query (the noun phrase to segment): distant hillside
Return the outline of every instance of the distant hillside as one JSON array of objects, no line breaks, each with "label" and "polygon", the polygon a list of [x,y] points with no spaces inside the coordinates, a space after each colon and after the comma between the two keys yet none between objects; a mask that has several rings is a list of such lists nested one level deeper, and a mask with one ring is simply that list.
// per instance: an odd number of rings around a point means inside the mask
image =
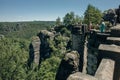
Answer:
[{"label": "distant hillside", "polygon": [[0,22],[0,34],[2,34],[6,36],[6,37],[17,38],[23,38],[28,39],[37,34],[38,32],[39,31],[43,29],[49,28],[49,27],[54,25],[56,23],[53,21],[30,21],[26,22]]}]

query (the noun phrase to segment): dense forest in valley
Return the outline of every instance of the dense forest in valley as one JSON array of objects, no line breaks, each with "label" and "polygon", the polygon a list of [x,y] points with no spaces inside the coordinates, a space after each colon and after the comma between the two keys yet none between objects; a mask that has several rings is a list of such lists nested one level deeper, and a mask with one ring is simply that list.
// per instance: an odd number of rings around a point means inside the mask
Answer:
[{"label": "dense forest in valley", "polygon": [[20,38],[29,39],[33,36],[37,34],[40,30],[49,28],[55,25],[55,22],[53,21],[27,21],[29,22],[25,21],[27,22],[0,22],[0,34],[1,34],[7,37],[14,38]]},{"label": "dense forest in valley", "polygon": [[[102,15],[101,11],[97,8],[91,5],[88,5],[88,7],[86,10],[84,14],[86,16],[82,17],[78,17],[80,16],[74,14],[74,12],[67,13],[64,17],[62,22],[60,18],[59,17],[55,20],[57,21],[40,21],[22,22],[0,22],[0,35],[2,35],[5,37],[0,37],[0,80],[55,80],[55,76],[61,60],[63,58],[64,54],[65,53],[71,49],[71,36],[70,25],[81,24],[79,23],[84,23],[88,25],[90,22],[90,20],[93,24],[93,28],[99,28],[96,25],[100,23]],[[58,29],[54,30],[59,34],[56,36],[55,36],[54,40],[48,40],[49,45],[51,49],[51,53],[50,57],[46,59],[42,59],[42,61],[40,65],[40,69],[37,69],[36,63],[35,65],[33,62],[34,68],[32,65],[32,68],[28,67],[29,50],[29,46],[31,42],[31,38],[39,33],[40,30],[46,29],[50,32],[52,27],[53,29],[55,25],[56,25]]]}]

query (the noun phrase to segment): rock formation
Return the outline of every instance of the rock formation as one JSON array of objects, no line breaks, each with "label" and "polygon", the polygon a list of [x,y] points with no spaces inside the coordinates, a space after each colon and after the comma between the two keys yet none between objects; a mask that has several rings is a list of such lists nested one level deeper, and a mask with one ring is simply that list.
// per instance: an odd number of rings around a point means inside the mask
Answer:
[{"label": "rock formation", "polygon": [[71,74],[79,71],[79,53],[76,51],[72,51],[70,52],[65,54],[65,55],[60,64],[58,71],[56,75],[56,79],[54,80],[66,80],[69,75]]},{"label": "rock formation", "polygon": [[32,41],[29,47],[30,51],[29,54],[28,66],[31,67],[31,64],[34,62],[39,68],[40,62],[41,64],[41,59],[44,59],[50,56],[50,51],[49,44],[47,40],[49,39],[53,39],[54,35],[53,33],[46,30],[41,30],[37,36],[32,38]]},{"label": "rock formation", "polygon": [[31,67],[31,65],[33,62],[38,65],[39,65],[40,61],[40,45],[41,43],[39,37],[35,36],[37,37],[33,37],[32,40],[32,41],[29,47],[30,51],[29,50],[29,55],[28,66]]},{"label": "rock formation", "polygon": [[[119,34],[120,25],[118,25],[116,26],[112,28],[111,27],[111,32],[107,33],[109,32],[102,33],[96,32],[92,32],[90,35],[90,37],[88,41],[88,57],[87,64],[88,62],[87,68],[87,72],[88,74],[86,74],[79,72],[72,74],[66,79],[69,80],[79,80],[77,79],[82,80],[120,80],[120,66],[119,68],[120,64],[120,39],[118,34]],[[93,76],[90,76],[91,74]],[[88,75],[89,73],[90,75]]]},{"label": "rock formation", "polygon": [[41,55],[40,53],[40,58],[44,58],[42,59],[49,57],[50,55],[50,49],[48,41],[49,39],[53,39],[54,38],[54,34],[53,33],[46,30],[41,30],[39,34],[38,35],[40,39],[41,43],[40,47],[40,51]]},{"label": "rock formation", "polygon": [[[61,45],[59,48],[63,54],[65,55],[60,64],[57,72],[55,80],[95,80],[119,80],[120,78],[120,56],[120,37],[120,25],[114,26],[116,27],[111,28],[110,32],[106,32],[102,33],[92,30],[89,32],[87,38],[88,42],[85,42],[86,36],[86,31],[85,26],[79,25],[75,26],[72,26],[71,32],[72,34],[72,49],[69,50],[75,50],[65,54],[66,50],[66,46],[64,46],[64,51],[62,51],[63,45],[61,49]],[[39,37],[35,37],[30,45],[30,57],[29,62],[28,62],[29,66],[31,66],[31,64],[30,62],[34,62],[38,65],[40,64],[41,60],[49,57],[51,53],[51,50],[48,40],[54,40],[56,46],[60,43],[63,42],[68,43],[69,41],[70,40],[66,38],[61,36],[62,34],[59,32],[62,27],[57,27],[53,30],[56,30],[56,32],[52,32],[45,30],[40,31],[40,32],[37,36]],[[83,73],[82,74],[83,66],[85,66],[84,61],[84,53],[86,53],[87,59],[87,64],[86,66],[87,74]],[[59,37],[60,41],[55,37]],[[62,41],[61,37],[64,38]],[[58,48],[58,47],[54,47],[57,48]],[[85,47],[85,51],[84,49]],[[57,34],[54,34],[55,33]]]},{"label": "rock formation", "polygon": [[78,51],[78,52],[80,55],[80,64],[79,69],[82,73],[83,64],[83,60],[84,50],[85,36],[85,26],[81,25],[76,25],[78,26],[73,26],[72,29],[72,50],[74,50]]}]

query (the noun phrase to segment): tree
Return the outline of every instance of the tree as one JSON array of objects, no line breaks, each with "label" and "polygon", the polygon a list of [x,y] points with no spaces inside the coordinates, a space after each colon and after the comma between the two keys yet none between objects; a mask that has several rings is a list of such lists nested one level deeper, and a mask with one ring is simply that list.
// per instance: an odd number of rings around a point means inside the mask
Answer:
[{"label": "tree", "polygon": [[69,25],[73,25],[75,21],[75,17],[74,12],[69,12],[71,13],[67,13],[63,19],[63,21],[64,25],[68,26]]},{"label": "tree", "polygon": [[69,12],[71,13],[67,13],[63,19],[63,21],[64,25],[68,26],[71,25],[80,24],[82,21],[82,17],[78,17],[80,16],[74,14],[74,12]]},{"label": "tree", "polygon": [[82,23],[82,18],[77,15],[75,17],[75,24],[79,24]]},{"label": "tree", "polygon": [[[21,43],[21,40],[15,39],[4,38],[0,40],[0,55],[1,53],[0,60],[0,71],[1,69],[0,74],[0,79],[5,80],[24,80],[26,77],[27,76],[26,71],[26,67],[25,67],[27,59],[28,57],[27,52],[26,48],[27,50],[27,45],[25,44],[24,43],[26,43],[26,41],[22,41]],[[23,44],[25,45],[23,47]]]},{"label": "tree", "polygon": [[61,20],[59,16],[56,20],[56,25],[59,26],[61,25]]},{"label": "tree", "polygon": [[85,10],[84,17],[84,21],[87,25],[88,24],[91,22],[95,24],[99,24],[102,18],[102,14],[100,10],[92,5],[90,4],[89,4],[86,11]]}]

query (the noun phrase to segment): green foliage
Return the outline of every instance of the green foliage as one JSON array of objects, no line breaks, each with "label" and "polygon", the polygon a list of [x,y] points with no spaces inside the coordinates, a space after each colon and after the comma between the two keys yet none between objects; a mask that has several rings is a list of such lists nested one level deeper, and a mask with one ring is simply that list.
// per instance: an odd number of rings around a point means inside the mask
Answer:
[{"label": "green foliage", "polygon": [[52,57],[48,59],[47,59],[41,63],[41,67],[39,71],[38,70],[39,80],[55,80],[55,76],[58,68],[60,66],[58,66],[60,63],[60,59],[57,57],[54,56]]},{"label": "green foliage", "polygon": [[61,35],[57,35],[54,39],[55,40],[48,40],[48,41],[50,45],[51,50],[52,48],[52,54],[51,55],[61,58],[63,57],[63,55],[66,51],[67,44],[69,40],[69,38]]},{"label": "green foliage", "polygon": [[0,34],[2,34],[6,36],[6,37],[13,38],[22,38],[30,40],[31,37],[37,34],[40,30],[48,28],[48,27],[53,25],[56,23],[52,21],[45,21],[47,22],[41,21],[35,21],[33,22],[0,22]]},{"label": "green foliage", "polygon": [[59,16],[56,20],[56,25],[59,26],[61,25],[61,20]]},{"label": "green foliage", "polygon": [[63,19],[63,22],[66,26],[74,24],[74,20],[75,22],[74,17],[75,17],[74,12],[69,12],[71,13],[67,13]]},{"label": "green foliage", "polygon": [[[26,74],[26,66],[25,66],[27,61],[28,55],[28,47],[27,43],[29,43],[25,40],[13,39],[10,39],[4,38],[0,40],[0,56],[1,54],[0,59],[0,78],[3,80],[23,80],[25,79],[27,75]],[[25,43],[27,44],[24,44]]]},{"label": "green foliage", "polygon": [[67,26],[76,24],[80,24],[82,21],[82,17],[78,17],[80,16],[74,14],[74,12],[69,12],[71,13],[67,13],[63,19],[63,24]]},{"label": "green foliage", "polygon": [[91,22],[95,24],[99,24],[102,18],[102,14],[100,10],[92,5],[89,4],[86,11],[85,10],[84,16],[85,14],[84,18],[84,22],[87,24],[89,24]]}]

